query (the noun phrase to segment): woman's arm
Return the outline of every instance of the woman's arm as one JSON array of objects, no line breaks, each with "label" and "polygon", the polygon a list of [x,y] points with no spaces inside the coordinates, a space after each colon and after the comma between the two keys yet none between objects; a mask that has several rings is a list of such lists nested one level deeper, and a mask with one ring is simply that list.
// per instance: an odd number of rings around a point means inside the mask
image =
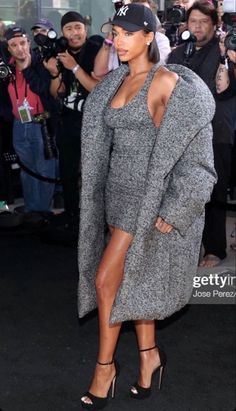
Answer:
[{"label": "woman's arm", "polygon": [[[148,98],[148,103],[149,109],[155,125],[159,127],[167,105],[170,97],[176,85],[178,78],[176,74],[165,69],[160,69],[156,74],[153,83],[150,88]],[[174,227],[172,225],[167,223],[164,219],[159,216],[157,219],[155,226],[160,232],[165,233],[170,233]],[[153,87],[155,90],[154,92]]]},{"label": "woman's arm", "polygon": [[154,124],[159,128],[164,114],[170,97],[176,85],[178,78],[177,74],[166,69],[162,67],[156,73],[152,83],[149,90],[148,97],[148,108],[152,117]]}]

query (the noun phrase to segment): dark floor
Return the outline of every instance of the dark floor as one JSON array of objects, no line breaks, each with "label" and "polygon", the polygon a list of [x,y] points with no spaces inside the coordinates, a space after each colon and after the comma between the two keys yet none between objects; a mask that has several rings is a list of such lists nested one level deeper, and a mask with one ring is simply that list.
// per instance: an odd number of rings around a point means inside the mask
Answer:
[{"label": "dark floor", "polygon": [[[78,322],[76,307],[77,268],[76,263],[76,249],[61,246],[42,244],[36,236],[24,235],[17,235],[0,235],[0,397],[0,410],[5,411],[71,411],[80,409],[80,394],[87,390],[96,358],[97,336],[97,319],[96,314],[85,320]],[[235,407],[235,305],[191,305],[170,319],[159,323],[159,340],[164,347],[168,357],[168,363],[165,372],[162,391],[157,391],[157,381],[154,381],[152,397],[144,401],[131,400],[127,394],[130,384],[135,380],[137,373],[137,352],[134,334],[131,325],[126,325],[122,332],[116,356],[122,366],[115,400],[111,400],[107,409],[114,411],[233,411]]]}]

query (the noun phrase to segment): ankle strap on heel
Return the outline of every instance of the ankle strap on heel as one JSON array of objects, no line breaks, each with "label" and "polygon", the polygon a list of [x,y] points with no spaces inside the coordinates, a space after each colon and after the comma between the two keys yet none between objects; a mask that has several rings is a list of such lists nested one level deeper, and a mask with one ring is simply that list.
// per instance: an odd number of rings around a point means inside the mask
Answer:
[{"label": "ankle strap on heel", "polygon": [[104,366],[108,365],[112,365],[114,363],[114,359],[113,358],[111,362],[109,362],[103,363],[97,360],[97,364]]},{"label": "ankle strap on heel", "polygon": [[151,351],[152,350],[158,347],[156,345],[152,347],[147,349],[139,349],[139,352]]}]

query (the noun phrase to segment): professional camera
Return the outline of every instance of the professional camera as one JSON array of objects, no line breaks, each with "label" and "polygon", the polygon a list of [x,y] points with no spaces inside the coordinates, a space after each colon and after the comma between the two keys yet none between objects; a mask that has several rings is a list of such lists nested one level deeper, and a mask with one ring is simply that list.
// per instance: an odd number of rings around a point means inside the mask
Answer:
[{"label": "professional camera", "polygon": [[167,21],[173,24],[179,24],[186,21],[186,12],[185,8],[184,8],[179,5],[174,5],[173,7],[167,8]]},{"label": "professional camera", "polygon": [[171,47],[174,47],[180,44],[181,41],[180,36],[180,31],[179,29],[182,22],[183,24],[186,20],[186,10],[182,7],[179,5],[174,5],[173,7],[167,8],[166,15],[166,20],[163,24],[163,27],[165,31],[165,35],[169,38]]},{"label": "professional camera", "polygon": [[1,42],[0,43],[0,81],[8,79],[12,77],[13,75],[11,68],[6,62],[7,60],[8,62],[9,57],[7,49],[5,43]]},{"label": "professional camera", "polygon": [[114,4],[115,10],[117,11],[124,5],[124,1],[120,0],[122,1],[118,0],[112,0],[112,1]]},{"label": "professional camera", "polygon": [[57,38],[57,33],[53,30],[52,29],[48,31],[47,35],[41,34],[42,33],[37,34],[34,38],[35,43],[40,47],[40,51],[42,58],[46,60],[47,61],[52,57],[56,57],[58,53],[62,53],[66,51],[68,48],[68,40],[64,37]]},{"label": "professional camera", "polygon": [[225,38],[225,45],[226,49],[236,51],[236,0],[224,0],[223,7],[224,15],[223,13],[222,19],[225,24],[232,27],[228,32],[226,37]]},{"label": "professional camera", "polygon": [[10,67],[6,64],[4,62],[1,58],[0,56],[0,81],[5,80],[12,77],[13,74]]}]

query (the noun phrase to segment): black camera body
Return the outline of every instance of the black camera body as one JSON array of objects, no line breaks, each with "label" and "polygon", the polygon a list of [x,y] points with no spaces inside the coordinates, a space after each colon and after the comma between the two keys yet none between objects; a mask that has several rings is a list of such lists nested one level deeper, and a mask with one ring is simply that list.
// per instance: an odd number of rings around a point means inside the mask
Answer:
[{"label": "black camera body", "polygon": [[179,5],[174,5],[173,7],[167,8],[167,21],[173,24],[177,25],[181,23],[186,21],[186,9]]},{"label": "black camera body", "polygon": [[13,75],[13,74],[11,70],[10,66],[9,66],[6,64],[4,62],[1,58],[0,56],[0,81],[3,81],[8,79],[12,77]]},{"label": "black camera body", "polygon": [[180,44],[180,38],[179,29],[180,25],[186,21],[186,9],[179,5],[175,5],[166,9],[166,20],[163,25],[163,27],[165,31],[166,36],[169,38],[171,47],[175,47],[175,46]]},{"label": "black camera body", "polygon": [[68,40],[64,37],[57,38],[57,33],[53,30],[49,30],[48,34],[46,35],[40,34],[42,33],[37,34],[34,38],[35,43],[39,46],[42,59],[47,61],[52,57],[56,57],[58,53],[60,53],[65,52],[68,48]]},{"label": "black camera body", "polygon": [[4,42],[0,42],[0,81],[3,81],[13,77],[12,67],[5,62],[8,61],[9,57],[9,55],[7,52],[6,46]]},{"label": "black camera body", "polygon": [[228,32],[226,37],[225,38],[225,45],[226,49],[236,51],[236,1],[228,0],[224,0],[223,7],[224,13],[222,17],[223,22],[227,25],[231,27],[232,27]]},{"label": "black camera body", "polygon": [[232,50],[236,51],[236,26],[231,29],[230,30],[225,38],[225,46],[227,50]]},{"label": "black camera body", "polygon": [[124,3],[123,0],[112,0],[113,3],[116,11],[118,11],[123,5],[124,7]]}]

